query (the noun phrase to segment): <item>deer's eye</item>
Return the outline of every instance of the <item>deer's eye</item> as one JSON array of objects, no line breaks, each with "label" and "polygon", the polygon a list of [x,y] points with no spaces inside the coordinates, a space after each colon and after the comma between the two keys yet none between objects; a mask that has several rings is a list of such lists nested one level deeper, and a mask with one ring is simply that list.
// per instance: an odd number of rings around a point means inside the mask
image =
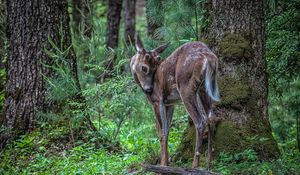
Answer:
[{"label": "deer's eye", "polygon": [[148,68],[145,66],[141,66],[141,71],[146,74],[148,74]]}]

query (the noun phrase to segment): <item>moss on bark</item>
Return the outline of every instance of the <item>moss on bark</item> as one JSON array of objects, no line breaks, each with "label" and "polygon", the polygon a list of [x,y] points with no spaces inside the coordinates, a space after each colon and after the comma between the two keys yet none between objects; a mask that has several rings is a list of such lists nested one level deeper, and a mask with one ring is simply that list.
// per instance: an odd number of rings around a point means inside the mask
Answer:
[{"label": "moss on bark", "polygon": [[229,59],[238,58],[249,58],[252,54],[251,55],[252,51],[250,41],[241,35],[235,34],[226,34],[221,40],[219,44],[220,50],[220,52],[224,58],[231,58]]},{"label": "moss on bark", "polygon": [[240,127],[235,124],[231,121],[223,121],[218,125],[213,144],[214,152],[214,156],[218,156],[220,152],[224,152],[233,154],[241,152],[247,149],[251,149],[255,150],[260,160],[268,160],[276,158],[279,156],[279,151],[276,143],[273,138],[266,129],[260,127],[261,125],[256,117],[252,117],[250,121],[248,121],[244,127]]},{"label": "moss on bark", "polygon": [[[256,118],[257,117],[252,117],[250,121],[247,121],[243,127],[237,126],[234,122],[227,120],[221,121],[217,126],[213,141],[213,157],[217,158],[221,152],[225,152],[230,154],[234,154],[242,152],[247,149],[251,149],[255,150],[260,160],[271,160],[279,157],[279,152],[277,144],[268,130],[263,126],[263,122]],[[192,125],[190,128],[185,131],[184,138],[180,148],[179,148],[175,157],[176,161],[180,160],[182,162],[191,162],[194,154],[195,133],[195,129]],[[203,145],[201,148],[201,158],[205,157],[205,153],[207,149],[207,140],[204,140]]]},{"label": "moss on bark", "polygon": [[220,106],[225,105],[230,105],[241,102],[244,102],[248,100],[250,95],[251,95],[251,89],[248,83],[244,80],[237,80],[228,76],[223,76],[222,79],[219,80],[220,87],[221,101],[218,105]]}]

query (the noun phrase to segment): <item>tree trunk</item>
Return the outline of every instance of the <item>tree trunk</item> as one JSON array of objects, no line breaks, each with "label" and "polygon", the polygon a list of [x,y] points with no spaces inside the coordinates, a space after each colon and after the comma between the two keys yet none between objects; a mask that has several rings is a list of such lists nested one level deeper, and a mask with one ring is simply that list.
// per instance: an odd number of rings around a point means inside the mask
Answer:
[{"label": "tree trunk", "polygon": [[[111,49],[115,49],[118,47],[119,33],[119,28],[121,16],[122,4],[122,0],[108,0],[108,5],[107,20],[106,39],[106,48]],[[115,52],[109,52],[105,57],[105,64],[106,70],[107,72],[101,77],[102,81],[107,78],[110,77],[113,69],[116,56]]]},{"label": "tree trunk", "polygon": [[5,68],[4,64],[6,57],[7,53],[6,52],[7,45],[6,30],[6,10],[5,5],[6,7],[4,0],[0,0],[0,124],[3,120],[2,110],[3,106],[3,101],[5,85]]},{"label": "tree trunk", "polygon": [[146,4],[145,0],[136,0],[136,16],[140,16],[139,17],[144,15],[145,11]]},{"label": "tree trunk", "polygon": [[[136,12],[136,0],[125,0],[124,9],[124,32],[125,44],[124,51],[125,49],[124,56],[125,58],[130,59],[135,53],[135,30]],[[124,66],[124,70],[125,72],[130,74],[130,68],[129,63],[125,65]]]},{"label": "tree trunk", "polygon": [[[268,105],[267,101],[268,87],[266,72],[265,47],[265,30],[263,1],[259,0],[249,0],[245,1],[233,0],[229,1],[225,0],[210,0],[207,4],[207,19],[211,19],[210,23],[205,33],[206,33],[204,40],[219,58],[219,83],[221,98],[221,102],[216,104],[216,114],[220,121],[217,126],[215,137],[213,142],[214,156],[218,156],[221,151],[232,153],[237,153],[249,148],[254,149],[261,160],[268,160],[278,157],[279,151],[276,143],[272,135],[271,127],[268,118]],[[195,141],[195,129],[190,125],[184,134],[183,141],[179,149],[178,158],[187,159],[192,157],[194,149],[189,145]],[[206,145],[204,145],[202,150],[206,149]]]},{"label": "tree trunk", "polygon": [[74,33],[79,34],[82,29],[84,35],[88,37],[92,36],[91,35],[92,28],[91,27],[90,20],[91,14],[90,16],[90,11],[89,6],[91,2],[89,1],[91,0],[72,0],[72,4],[73,10],[72,9],[73,25]]},{"label": "tree trunk", "polygon": [[151,38],[156,38],[155,33],[157,29],[163,26],[164,19],[163,8],[163,2],[159,0],[146,0],[146,10],[147,26],[147,30],[148,36],[153,37]]},{"label": "tree trunk", "polygon": [[132,43],[134,46],[135,28],[135,12],[136,0],[125,0],[125,9],[124,13],[125,19],[124,18],[125,26],[125,31],[124,36],[125,34],[125,42],[127,46],[130,46]]},{"label": "tree trunk", "polygon": [[121,16],[122,4],[122,0],[109,0],[108,3],[107,23],[106,38],[106,47],[114,49],[118,47],[119,32],[119,28]]},{"label": "tree trunk", "polygon": [[[63,50],[66,50],[71,44],[71,37],[69,27],[69,15],[67,9],[67,0],[29,0],[23,1],[15,0],[7,1],[7,9],[8,15],[7,20],[8,26],[7,35],[10,48],[7,63],[6,99],[4,106],[4,113],[5,117],[2,125],[7,131],[1,134],[0,139],[3,147],[7,140],[12,138],[17,134],[29,131],[34,128],[34,118],[36,110],[48,111],[51,105],[46,98],[46,83],[43,76],[52,76],[53,72],[46,65],[52,65],[52,58],[46,54],[45,50],[55,51],[48,40],[49,38]],[[79,87],[77,72],[76,58],[73,50],[71,47],[67,58],[71,68],[72,74],[76,81],[77,86]]]}]

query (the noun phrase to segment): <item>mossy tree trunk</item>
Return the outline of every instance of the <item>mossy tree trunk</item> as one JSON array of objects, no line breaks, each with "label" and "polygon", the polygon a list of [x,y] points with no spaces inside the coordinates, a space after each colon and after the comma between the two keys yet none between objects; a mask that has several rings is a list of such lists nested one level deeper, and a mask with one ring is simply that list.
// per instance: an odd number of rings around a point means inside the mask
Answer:
[{"label": "mossy tree trunk", "polygon": [[[246,149],[251,148],[256,151],[260,159],[265,160],[276,158],[279,154],[277,144],[273,138],[268,118],[268,105],[267,101],[268,87],[266,72],[265,49],[265,30],[263,1],[259,0],[244,0],[246,1],[233,0],[229,1],[225,0],[209,0],[206,5],[208,18],[212,20],[205,32],[205,36],[204,40],[218,57],[220,65],[219,68],[219,85],[221,97],[221,102],[216,104],[216,114],[219,119],[213,143],[214,157],[217,157],[221,151],[232,153],[240,152]],[[177,158],[186,159],[192,158],[194,149],[192,145],[194,144],[195,130],[190,123],[184,135],[183,141],[178,151]],[[206,145],[204,145],[202,150],[206,149]]]},{"label": "mossy tree trunk", "polygon": [[[0,147],[5,145],[6,142],[17,134],[30,131],[34,128],[34,120],[37,109],[47,111],[52,105],[46,98],[46,82],[43,76],[51,77],[54,73],[49,67],[43,65],[52,65],[53,59],[44,50],[55,51],[49,42],[49,38],[60,47],[63,52],[71,46],[71,37],[69,25],[69,15],[67,9],[68,5],[66,0],[28,0],[24,1],[14,0],[7,1],[7,2],[7,16],[9,51],[7,61],[7,78],[5,90],[6,92],[4,107],[4,118],[1,124],[4,130],[0,135]],[[77,86],[80,88],[77,72],[76,55],[71,47],[66,58],[68,62]]]}]

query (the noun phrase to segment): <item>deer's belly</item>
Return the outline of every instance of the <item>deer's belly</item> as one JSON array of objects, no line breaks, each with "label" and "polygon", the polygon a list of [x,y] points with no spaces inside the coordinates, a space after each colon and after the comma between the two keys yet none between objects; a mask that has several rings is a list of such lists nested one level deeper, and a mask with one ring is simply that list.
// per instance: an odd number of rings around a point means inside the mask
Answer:
[{"label": "deer's belly", "polygon": [[168,94],[167,99],[164,100],[164,104],[167,105],[173,105],[181,102],[181,99],[179,94],[177,90],[178,89],[173,89],[169,95]]}]

